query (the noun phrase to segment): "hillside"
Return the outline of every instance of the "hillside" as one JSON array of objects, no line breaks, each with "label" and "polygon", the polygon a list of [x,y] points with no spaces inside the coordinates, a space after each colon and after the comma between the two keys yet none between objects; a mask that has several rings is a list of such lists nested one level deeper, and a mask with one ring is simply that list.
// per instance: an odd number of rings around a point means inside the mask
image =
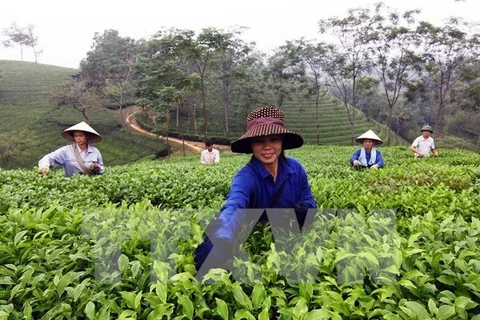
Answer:
[{"label": "hillside", "polygon": [[[0,150],[7,152],[14,149],[18,151],[8,157],[4,156],[0,160],[0,168],[31,168],[36,165],[40,157],[68,143],[60,134],[62,130],[71,125],[84,120],[80,113],[70,108],[59,108],[51,98],[52,92],[59,83],[69,80],[78,70],[68,68],[17,61],[0,61],[0,118],[2,122],[0,129]],[[160,140],[131,134],[126,136],[122,129],[120,118],[116,111],[102,108],[93,109],[89,115],[92,126],[105,138],[98,146],[107,165],[117,165],[133,162],[146,157],[154,157],[156,153],[164,149],[165,145]]]},{"label": "hillside", "polygon": [[[342,102],[331,95],[325,92],[321,97],[318,109],[319,126],[318,129],[318,140],[320,145],[351,145],[350,128],[347,111]],[[316,117],[317,111],[313,99],[307,99],[300,95],[293,95],[281,108],[285,114],[285,122],[288,129],[300,133],[307,144],[317,144],[317,130]],[[370,129],[374,130],[385,142],[387,138],[387,128],[383,125],[371,119],[367,119],[361,110],[356,110],[355,137]],[[213,137],[223,137],[223,111],[212,106],[212,110],[208,113],[207,124],[208,136]],[[237,138],[243,133],[246,115],[233,114],[229,119],[230,129],[230,140]],[[180,125],[178,129],[172,123],[171,128],[172,132],[194,135],[195,133],[193,124],[188,122],[188,115],[184,110],[180,117]],[[392,132],[392,145],[404,145],[408,143],[396,134]],[[152,128],[152,123],[143,117],[136,118],[145,128]],[[199,117],[202,117],[201,110],[198,110]],[[172,119],[176,118],[172,113]],[[201,126],[199,126],[199,132],[201,132]]]}]

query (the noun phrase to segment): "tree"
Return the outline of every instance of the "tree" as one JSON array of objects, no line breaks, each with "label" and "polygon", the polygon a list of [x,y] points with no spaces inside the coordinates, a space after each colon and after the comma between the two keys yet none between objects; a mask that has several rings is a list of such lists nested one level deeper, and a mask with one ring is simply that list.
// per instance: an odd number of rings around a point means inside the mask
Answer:
[{"label": "tree", "polygon": [[320,144],[319,130],[320,126],[319,111],[319,107],[321,94],[324,90],[324,82],[326,74],[326,45],[322,43],[315,44],[302,38],[298,40],[288,41],[284,48],[284,49],[289,51],[288,55],[293,64],[297,63],[297,67],[301,69],[303,74],[305,75],[307,87],[307,97],[314,97],[315,101],[315,120],[317,133],[316,138],[317,144]]},{"label": "tree", "polygon": [[103,34],[95,33],[92,48],[87,54],[87,58],[82,60],[80,64],[80,70],[81,78],[89,89],[92,90],[106,102],[109,107],[113,106],[118,110],[126,133],[128,132],[123,113],[123,108],[133,103],[134,99],[135,83],[135,79],[133,76],[133,69],[138,57],[142,41],[137,41],[128,37],[121,37],[117,30],[106,30]]},{"label": "tree", "polygon": [[35,63],[37,63],[38,59],[38,56],[42,51],[38,49],[38,38],[34,33],[34,26],[30,24],[30,25],[27,26],[25,30],[27,37],[27,46],[31,47],[33,51],[35,59]]},{"label": "tree", "polygon": [[268,85],[268,88],[273,91],[275,98],[275,103],[280,108],[289,97],[296,92],[305,88],[308,81],[306,76],[306,72],[299,62],[300,56],[294,51],[299,49],[292,46],[291,42],[287,42],[286,44],[281,46],[268,58],[266,67],[264,70],[264,75]]},{"label": "tree", "polygon": [[[321,34],[328,33],[334,37],[337,43],[326,47],[327,57],[325,64],[325,69],[328,76],[328,84],[330,91],[338,98],[343,101],[350,124],[351,144],[355,144],[355,132],[356,112],[358,95],[361,88],[359,82],[366,84],[374,84],[374,82],[364,80],[368,77],[371,70],[371,62],[368,57],[369,55],[368,45],[372,35],[376,17],[372,15],[369,9],[363,8],[358,9],[349,9],[346,17],[342,18],[334,17],[318,21]],[[349,108],[350,104],[354,108]]]},{"label": "tree", "polygon": [[9,38],[4,42],[4,45],[8,47],[13,45],[14,44],[18,45],[20,47],[21,61],[24,61],[24,53],[23,48],[27,45],[28,39],[27,35],[24,31],[23,28],[19,27],[14,21],[11,26],[8,28],[4,30],[4,34]]},{"label": "tree", "polygon": [[206,84],[207,73],[208,73],[212,57],[217,52],[223,50],[229,46],[231,34],[225,33],[221,30],[214,28],[204,28],[198,36],[191,51],[191,58],[195,61],[195,65],[200,78],[200,86],[203,115],[203,135],[207,137],[207,125]]},{"label": "tree", "polygon": [[38,60],[38,55],[42,52],[38,50],[38,38],[34,32],[34,25],[29,24],[26,28],[22,27],[19,27],[14,21],[11,26],[4,30],[4,34],[9,38],[3,44],[8,47],[12,45],[12,43],[20,46],[21,60],[24,61],[24,47],[31,47],[33,51],[35,59],[36,64]]},{"label": "tree", "polygon": [[135,70],[138,74],[138,86],[136,92],[137,100],[137,104],[148,110],[156,112],[161,123],[162,131],[166,134],[168,146],[168,134],[170,126],[170,114],[174,107],[177,109],[177,128],[178,126],[178,114],[184,103],[189,92],[195,90],[199,87],[199,78],[197,73],[186,73],[181,62],[184,52],[185,41],[188,41],[183,32],[179,30],[173,31],[171,29],[172,33],[164,35],[159,39],[153,39],[146,43],[146,48],[140,57]]},{"label": "tree", "polygon": [[[249,70],[256,59],[254,54],[253,45],[243,42],[239,37],[241,30],[234,30],[225,32],[221,30],[217,30],[224,34],[223,41],[219,41],[217,49],[212,57],[212,65],[211,70],[213,82],[213,87],[220,87],[220,92],[216,99],[222,107],[223,119],[223,130],[224,136],[228,138],[230,134],[229,117],[230,110],[233,103],[232,98],[234,89],[243,83],[242,80],[247,78],[249,74]],[[217,80],[220,86],[215,85]]]},{"label": "tree", "polygon": [[86,122],[90,122],[86,112],[90,109],[102,106],[104,102],[95,92],[87,87],[86,81],[76,78],[71,81],[64,83],[55,88],[52,94],[54,100],[59,107],[71,107],[75,110],[81,113]]},{"label": "tree", "polygon": [[[453,101],[452,93],[455,86],[457,86],[461,80],[460,73],[460,68],[471,61],[477,58],[480,52],[480,37],[478,34],[468,35],[469,26],[457,18],[450,18],[445,25],[441,27],[437,27],[427,22],[422,22],[417,31],[424,36],[424,57],[426,60],[426,75],[430,80],[431,88],[434,93],[435,103],[435,107],[433,119],[434,128],[438,135],[443,131],[445,123],[445,110]],[[452,113],[453,106],[449,106]]]},{"label": "tree", "polygon": [[[415,16],[420,12],[416,10],[407,11],[401,14],[390,10],[381,3],[375,6],[375,12],[372,18],[374,22],[373,27],[366,36],[369,42],[370,57],[372,65],[379,79],[387,104],[388,111],[387,118],[387,127],[391,130],[394,112],[398,102],[408,83],[417,79],[421,70],[423,62],[418,50],[421,44],[422,37],[414,27],[411,26],[415,24]],[[391,144],[391,133],[388,129],[387,138],[387,145]]]}]

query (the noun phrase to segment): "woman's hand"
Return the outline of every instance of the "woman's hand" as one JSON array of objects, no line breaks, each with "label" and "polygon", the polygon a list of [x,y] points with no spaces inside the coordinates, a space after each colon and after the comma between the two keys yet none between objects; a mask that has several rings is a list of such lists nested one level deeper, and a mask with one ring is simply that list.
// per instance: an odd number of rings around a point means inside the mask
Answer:
[{"label": "woman's hand", "polygon": [[100,172],[101,166],[97,163],[92,163],[90,166],[90,172],[95,173],[93,174],[98,174]]}]

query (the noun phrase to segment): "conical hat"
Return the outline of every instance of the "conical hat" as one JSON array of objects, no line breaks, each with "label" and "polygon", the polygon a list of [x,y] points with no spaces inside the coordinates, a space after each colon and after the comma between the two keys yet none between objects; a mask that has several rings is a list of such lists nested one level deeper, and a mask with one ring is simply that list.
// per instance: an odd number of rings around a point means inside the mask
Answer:
[{"label": "conical hat", "polygon": [[62,136],[66,139],[71,141],[75,141],[73,137],[73,131],[81,131],[90,133],[90,137],[88,141],[88,143],[93,143],[100,142],[103,138],[89,125],[85,122],[83,121],[66,129],[62,132]]},{"label": "conical hat", "polygon": [[363,143],[364,140],[371,140],[377,145],[381,144],[383,143],[381,139],[371,130],[369,130],[356,138],[356,141],[359,143]]}]

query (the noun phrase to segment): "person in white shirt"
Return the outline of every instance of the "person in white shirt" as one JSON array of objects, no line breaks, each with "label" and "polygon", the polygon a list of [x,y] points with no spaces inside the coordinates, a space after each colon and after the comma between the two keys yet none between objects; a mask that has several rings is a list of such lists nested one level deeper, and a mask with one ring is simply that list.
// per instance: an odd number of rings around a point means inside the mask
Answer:
[{"label": "person in white shirt", "polygon": [[219,163],[220,159],[220,154],[218,150],[213,148],[213,143],[209,140],[208,139],[205,143],[206,149],[201,152],[201,155],[200,160],[202,164],[214,164]]},{"label": "person in white shirt", "polygon": [[416,138],[410,147],[410,151],[414,152],[416,158],[429,157],[432,152],[435,157],[438,157],[438,152],[435,146],[434,139],[429,135],[434,132],[430,125],[426,125],[421,128],[422,135]]}]

